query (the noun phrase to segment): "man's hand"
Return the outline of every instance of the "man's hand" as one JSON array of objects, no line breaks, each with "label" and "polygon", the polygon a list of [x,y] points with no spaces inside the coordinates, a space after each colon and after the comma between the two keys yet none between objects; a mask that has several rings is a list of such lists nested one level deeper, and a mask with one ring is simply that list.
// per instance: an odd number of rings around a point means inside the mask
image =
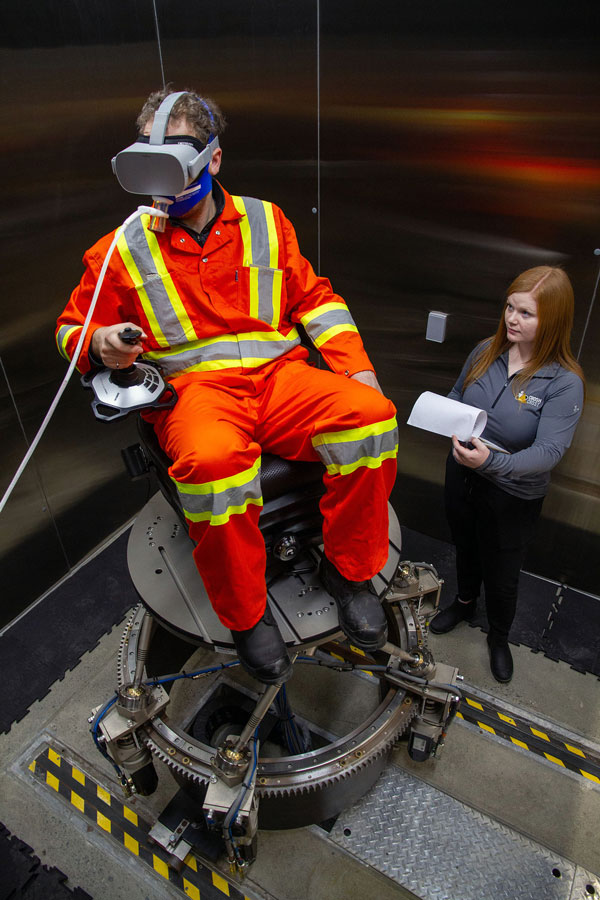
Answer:
[{"label": "man's hand", "polygon": [[484,463],[490,453],[489,448],[481,441],[473,436],[469,442],[473,445],[473,449],[463,446],[454,434],[452,438],[453,452],[453,456],[457,463],[473,469],[477,468]]},{"label": "man's hand", "polygon": [[143,351],[142,340],[148,336],[142,331],[138,341],[134,344],[129,344],[119,339],[119,332],[123,331],[128,327],[139,331],[139,326],[129,322],[125,322],[109,326],[100,327],[94,332],[91,342],[91,349],[95,356],[102,360],[103,364],[109,368],[124,368],[132,364]]},{"label": "man's hand", "polygon": [[375,373],[371,370],[363,370],[365,371],[358,372],[351,376],[351,378],[369,386],[372,387],[380,393],[384,394],[379,384]]}]

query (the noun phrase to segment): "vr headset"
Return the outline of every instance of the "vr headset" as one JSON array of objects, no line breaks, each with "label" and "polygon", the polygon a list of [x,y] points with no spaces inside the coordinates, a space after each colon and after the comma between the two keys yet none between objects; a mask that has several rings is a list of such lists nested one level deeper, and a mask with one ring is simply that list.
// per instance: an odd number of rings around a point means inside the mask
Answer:
[{"label": "vr headset", "polygon": [[219,147],[218,137],[213,138],[205,147],[196,138],[189,136],[166,136],[170,113],[175,103],[185,92],[177,92],[165,97],[156,113],[149,137],[141,136],[134,143],[117,154],[112,160],[112,168],[122,188],[130,193],[165,197],[177,196],[196,180],[204,168],[209,164],[215,149]]}]

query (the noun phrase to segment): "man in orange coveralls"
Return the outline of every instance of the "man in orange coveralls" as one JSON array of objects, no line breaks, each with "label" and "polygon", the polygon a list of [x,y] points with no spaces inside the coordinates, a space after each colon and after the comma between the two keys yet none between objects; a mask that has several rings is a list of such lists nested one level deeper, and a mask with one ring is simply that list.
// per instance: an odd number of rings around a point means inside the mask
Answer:
[{"label": "man in orange coveralls", "polygon": [[[388,555],[387,502],[396,474],[397,434],[394,406],[383,395],[347,305],[300,253],[293,226],[273,203],[229,195],[215,179],[222,161],[217,139],[226,124],[216,103],[188,91],[177,98],[166,121],[164,143],[194,144],[200,151],[213,141],[209,162],[186,191],[170,198],[169,217],[164,233],[152,232],[148,214],[128,225],[113,253],[78,363],[81,372],[101,363],[110,368],[127,367],[138,357],[158,363],[177,391],[179,399],[173,409],[145,411],[172,463],[169,473],[177,488],[195,546],[194,557],[214,609],[232,635],[242,666],[263,683],[280,683],[290,676],[292,667],[283,639],[266,602],[265,549],[258,522],[262,504],[260,471],[262,449],[289,459],[323,461],[326,492],[322,499],[324,555],[320,569],[321,582],[337,604],[341,628],[353,644],[372,652],[387,641],[386,617],[369,580],[384,566]],[[57,344],[65,357],[72,357],[113,233],[99,240],[84,256],[85,272],[58,321]],[[152,93],[138,116],[139,140],[148,140],[157,111],[170,91]],[[296,326],[300,323],[332,371],[309,366]],[[127,326],[142,330],[137,344],[125,344],[117,335]]]}]

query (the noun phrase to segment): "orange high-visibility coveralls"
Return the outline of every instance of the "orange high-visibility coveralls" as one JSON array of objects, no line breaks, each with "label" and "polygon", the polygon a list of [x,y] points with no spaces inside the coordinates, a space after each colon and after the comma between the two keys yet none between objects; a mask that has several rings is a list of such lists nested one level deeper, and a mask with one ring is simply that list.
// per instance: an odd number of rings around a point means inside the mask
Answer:
[{"label": "orange high-visibility coveralls", "polygon": [[[372,367],[344,300],[333,292],[328,280],[318,277],[300,253],[292,225],[275,205],[251,198],[232,197],[224,191],[225,205],[202,248],[185,229],[171,222],[164,233],[150,232],[147,216],[131,224],[118,241],[78,363],[81,372],[91,367],[88,352],[92,332],[98,327],[126,321],[139,324],[147,334],[143,358],[157,361],[180,397],[174,409],[144,413],[153,423],[162,447],[174,462],[169,471],[177,488],[195,545],[194,558],[220,621],[233,630],[249,629],[262,617],[266,600],[264,543],[257,525],[261,507],[260,468],[261,450],[293,459],[323,461],[326,492],[322,500],[325,554],[345,577],[357,582],[370,578],[384,566],[388,553],[387,501],[394,481],[397,435],[394,406],[377,391],[347,377]],[[101,240],[84,255],[85,272],[57,324],[57,344],[65,357],[71,358],[113,233]],[[334,372],[311,367],[296,328],[299,323]]]}]

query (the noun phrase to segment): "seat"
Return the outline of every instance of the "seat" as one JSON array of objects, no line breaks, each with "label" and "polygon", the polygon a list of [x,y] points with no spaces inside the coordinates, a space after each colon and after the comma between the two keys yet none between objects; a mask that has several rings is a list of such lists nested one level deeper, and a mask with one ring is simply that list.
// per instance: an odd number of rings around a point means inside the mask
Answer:
[{"label": "seat", "polygon": [[[303,462],[287,460],[268,453],[262,455],[261,476],[261,485],[264,504],[259,523],[269,555],[284,541],[284,546],[277,557],[280,561],[291,560],[308,545],[319,543],[321,538],[322,518],[319,508],[319,501],[324,492],[323,479],[324,467],[320,462]],[[160,446],[153,426],[139,415],[137,425],[146,470],[155,474],[162,494],[187,527],[177,490],[167,471],[172,462]],[[123,452],[127,469],[133,474],[131,460],[138,452],[135,445]],[[294,536],[297,543],[296,552],[292,552],[289,536]]]}]

